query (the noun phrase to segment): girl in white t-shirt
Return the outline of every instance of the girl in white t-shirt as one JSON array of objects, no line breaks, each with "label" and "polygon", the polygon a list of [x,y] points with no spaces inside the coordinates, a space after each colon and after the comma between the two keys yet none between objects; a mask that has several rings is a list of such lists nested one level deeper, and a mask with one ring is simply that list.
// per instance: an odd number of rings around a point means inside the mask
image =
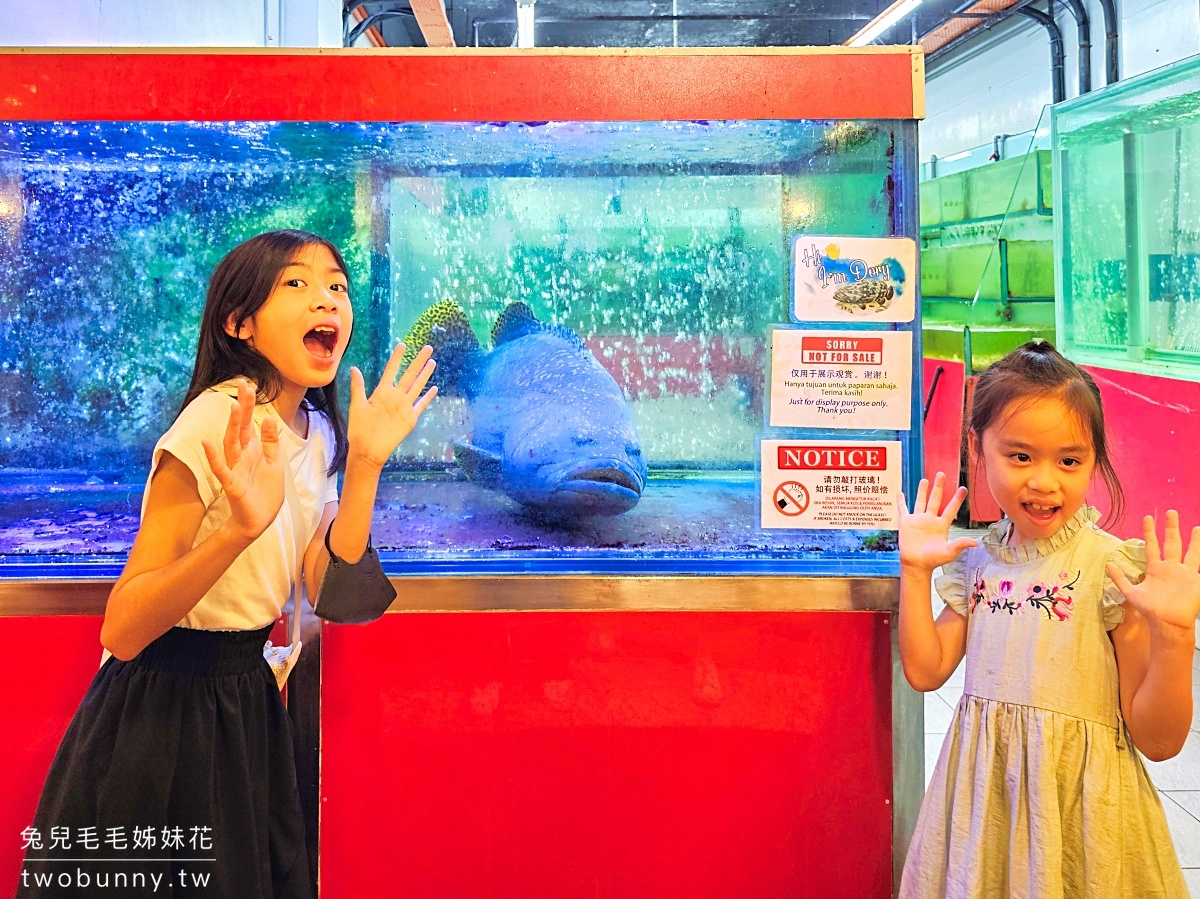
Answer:
[{"label": "girl in white t-shirt", "polygon": [[[108,602],[101,634],[106,658],[60,744],[45,784],[33,826],[47,836],[56,828],[98,834],[100,851],[84,853],[97,862],[72,862],[104,896],[117,871],[142,873],[146,894],[234,897],[309,897],[315,894],[308,866],[289,726],[274,670],[263,657],[266,638],[300,575],[315,596],[332,554],[352,567],[365,556],[380,470],[436,394],[436,387],[422,393],[434,369],[428,346],[396,381],[405,348],[397,346],[370,397],[359,369],[352,368],[348,425],[339,408],[335,377],[354,325],[345,262],[331,242],[306,232],[288,230],[263,233],[234,248],[217,266],[209,286],[191,386],[178,419],[156,445],[142,510],[142,526]],[[57,875],[56,856],[77,858],[80,853],[29,849],[25,871]],[[57,894],[29,876],[17,890],[22,898]],[[130,844],[118,852],[105,838],[118,830]],[[341,499],[336,490],[337,472],[345,472]]]}]

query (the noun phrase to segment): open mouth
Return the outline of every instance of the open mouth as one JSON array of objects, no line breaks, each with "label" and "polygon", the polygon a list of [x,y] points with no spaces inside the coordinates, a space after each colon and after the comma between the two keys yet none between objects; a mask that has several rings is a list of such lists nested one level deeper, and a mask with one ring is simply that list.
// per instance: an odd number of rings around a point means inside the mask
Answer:
[{"label": "open mouth", "polygon": [[1044,523],[1051,521],[1057,514],[1062,506],[1026,502],[1021,504],[1024,512],[1035,522]]},{"label": "open mouth", "polygon": [[320,359],[328,359],[332,357],[337,343],[338,333],[336,328],[322,325],[314,328],[307,332],[304,337],[304,343],[309,352]]},{"label": "open mouth", "polygon": [[609,467],[587,469],[573,474],[565,480],[570,481],[580,481],[601,484],[611,484],[625,489],[640,495],[642,486],[637,479],[621,469]]}]

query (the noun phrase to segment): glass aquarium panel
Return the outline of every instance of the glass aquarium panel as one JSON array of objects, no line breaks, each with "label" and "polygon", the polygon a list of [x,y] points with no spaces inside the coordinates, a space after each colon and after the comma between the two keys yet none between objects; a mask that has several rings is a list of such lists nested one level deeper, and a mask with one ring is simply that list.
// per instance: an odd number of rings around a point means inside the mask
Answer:
[{"label": "glass aquarium panel", "polygon": [[[0,128],[0,224],[7,238],[0,253],[0,564],[119,566],[131,545],[152,445],[176,416],[190,376],[207,277],[221,256],[242,240],[269,228],[300,227],[330,237],[347,256],[357,327],[338,380],[345,396],[349,364],[359,364],[373,381],[396,340],[444,334],[448,315],[472,335],[474,367],[454,374],[453,353],[439,355],[440,396],[386,469],[373,534],[392,573],[571,571],[881,572],[895,568],[894,534],[857,531],[775,531],[759,529],[756,438],[765,433],[769,330],[788,319],[790,242],[798,232],[890,237],[916,225],[898,189],[909,181],[899,162],[914,155],[915,125],[905,122],[724,121],[680,123],[7,123]],[[535,497],[488,486],[489,457],[474,452],[483,415],[472,383],[486,363],[506,389],[526,370],[550,364],[542,357],[499,363],[492,330],[511,335],[514,321],[579,344],[594,359],[609,402],[572,401],[581,372],[564,372],[561,407],[539,445],[567,470],[586,468],[602,498],[582,513],[548,507]],[[781,436],[908,439],[908,432],[805,432]],[[594,464],[580,446],[619,434],[622,445]]]},{"label": "glass aquarium panel", "polygon": [[1060,331],[1073,357],[1119,368],[1191,378],[1200,377],[1200,258],[1200,162],[1200,61],[1187,60],[1062,105],[1054,110],[1055,177],[1063,212],[1059,224],[1062,254],[1059,276],[1062,293]]}]

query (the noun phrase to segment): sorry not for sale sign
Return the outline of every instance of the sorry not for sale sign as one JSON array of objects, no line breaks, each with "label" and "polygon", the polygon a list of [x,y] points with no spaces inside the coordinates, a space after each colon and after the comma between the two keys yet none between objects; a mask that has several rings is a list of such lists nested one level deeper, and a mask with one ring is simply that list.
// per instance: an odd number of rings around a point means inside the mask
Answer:
[{"label": "sorry not for sale sign", "polygon": [[899,441],[796,441],[762,440],[760,444],[761,458],[761,527],[766,528],[824,529],[896,529],[898,525],[897,498],[901,489],[902,470],[901,445]]}]

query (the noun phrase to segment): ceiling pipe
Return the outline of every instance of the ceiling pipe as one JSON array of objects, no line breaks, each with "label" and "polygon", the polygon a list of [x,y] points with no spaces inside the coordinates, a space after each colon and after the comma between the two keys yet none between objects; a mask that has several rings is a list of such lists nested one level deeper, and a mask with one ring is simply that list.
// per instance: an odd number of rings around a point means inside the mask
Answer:
[{"label": "ceiling pipe", "polygon": [[[762,14],[740,13],[700,14],[666,14],[658,15],[636,14],[610,14],[559,16],[551,16],[538,19],[538,23],[548,25],[610,23],[674,24],[703,23],[762,22],[770,23],[800,21],[808,22],[817,21],[844,22],[847,18],[844,13],[815,11],[807,14]],[[499,25],[513,26],[514,18],[482,15],[468,20],[472,46],[480,47],[480,26]]]},{"label": "ceiling pipe", "polygon": [[1104,18],[1106,43],[1106,84],[1111,84],[1119,80],[1118,63],[1118,31],[1116,10],[1114,0],[1100,0]]},{"label": "ceiling pipe", "polygon": [[[353,43],[349,37],[351,30],[349,23],[352,17],[355,23],[361,23],[369,17],[364,7],[366,0],[348,0],[344,3],[342,12],[343,30],[343,47],[350,47]],[[387,44],[378,28],[371,25],[366,28],[365,34],[370,44],[374,47],[383,47]]]},{"label": "ceiling pipe", "polygon": [[1082,0],[1064,0],[1076,22],[1078,35],[1078,60],[1079,94],[1083,95],[1091,91],[1091,60],[1090,21]]},{"label": "ceiling pipe", "polygon": [[1065,98],[1064,53],[1061,31],[1051,15],[1029,7],[1023,7],[1017,10],[1017,14],[1032,19],[1045,27],[1049,35],[1051,56],[1052,98],[1054,103],[1062,102]]}]

